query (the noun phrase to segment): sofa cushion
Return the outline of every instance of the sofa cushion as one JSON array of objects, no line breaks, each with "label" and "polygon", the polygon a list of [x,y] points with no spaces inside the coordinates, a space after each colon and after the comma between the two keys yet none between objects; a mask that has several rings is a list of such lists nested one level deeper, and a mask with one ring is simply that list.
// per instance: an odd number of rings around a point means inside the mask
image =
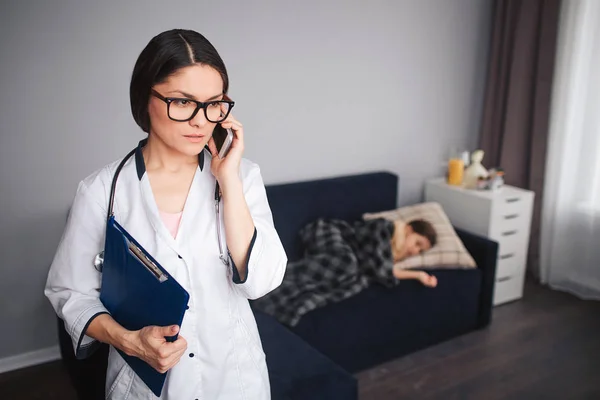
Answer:
[{"label": "sofa cushion", "polygon": [[303,316],[293,330],[315,348],[349,372],[354,373],[473,330],[479,325],[479,294],[481,290],[482,275],[480,269],[467,269],[449,270],[427,270],[438,278],[438,286],[434,289],[427,288],[413,280],[401,281],[398,286],[391,288],[375,285],[350,298],[315,310]]}]

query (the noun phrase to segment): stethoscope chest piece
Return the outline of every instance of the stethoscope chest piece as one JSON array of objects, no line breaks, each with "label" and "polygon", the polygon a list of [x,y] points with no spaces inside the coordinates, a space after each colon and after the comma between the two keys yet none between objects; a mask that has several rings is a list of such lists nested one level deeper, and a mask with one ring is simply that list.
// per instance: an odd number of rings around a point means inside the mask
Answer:
[{"label": "stethoscope chest piece", "polygon": [[94,258],[94,266],[97,271],[102,272],[103,265],[104,261],[104,251],[100,251]]}]

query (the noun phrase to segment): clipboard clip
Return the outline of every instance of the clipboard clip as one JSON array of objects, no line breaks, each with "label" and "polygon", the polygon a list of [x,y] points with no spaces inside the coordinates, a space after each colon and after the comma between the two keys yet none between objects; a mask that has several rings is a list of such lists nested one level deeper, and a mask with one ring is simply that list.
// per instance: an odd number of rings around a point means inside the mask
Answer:
[{"label": "clipboard clip", "polygon": [[127,245],[130,252],[150,273],[152,273],[159,282],[162,283],[168,280],[168,276],[148,257],[146,255],[140,248],[130,241],[126,239]]}]

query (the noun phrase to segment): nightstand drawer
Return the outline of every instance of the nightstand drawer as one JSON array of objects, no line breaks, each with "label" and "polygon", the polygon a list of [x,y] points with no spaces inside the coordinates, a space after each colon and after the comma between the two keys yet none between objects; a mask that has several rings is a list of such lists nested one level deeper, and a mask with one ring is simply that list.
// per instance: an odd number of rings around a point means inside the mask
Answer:
[{"label": "nightstand drawer", "polygon": [[494,211],[500,215],[506,216],[523,214],[528,208],[527,201],[529,197],[524,193],[511,193],[509,194],[503,194],[499,196],[494,201]]},{"label": "nightstand drawer", "polygon": [[522,272],[525,267],[525,259],[527,251],[527,245],[528,239],[525,234],[528,230],[516,228],[511,230],[503,232],[497,240],[499,245],[498,249],[498,253],[496,274],[496,278],[501,278],[512,277]]},{"label": "nightstand drawer", "polygon": [[515,242],[528,242],[529,237],[529,220],[525,218],[503,219],[499,221],[496,217],[490,225],[489,237],[501,243],[517,241]]},{"label": "nightstand drawer", "polygon": [[498,254],[496,274],[496,278],[500,278],[511,277],[515,275],[517,271],[521,270],[523,266],[523,257],[522,252],[509,252]]},{"label": "nightstand drawer", "polygon": [[496,305],[502,304],[522,297],[523,286],[524,280],[524,276],[514,276],[510,277],[497,278],[495,282],[493,304]]},{"label": "nightstand drawer", "polygon": [[507,254],[522,253],[526,249],[526,245],[528,241],[528,237],[526,235],[529,231],[515,227],[514,229],[506,230],[498,234],[489,235],[493,240],[497,241],[499,245],[498,254],[499,257],[509,255]]},{"label": "nightstand drawer", "polygon": [[526,210],[518,211],[514,210],[510,213],[504,212],[498,212],[491,217],[490,230],[490,236],[495,236],[499,240],[503,237],[516,234],[518,235],[527,231],[530,218]]}]

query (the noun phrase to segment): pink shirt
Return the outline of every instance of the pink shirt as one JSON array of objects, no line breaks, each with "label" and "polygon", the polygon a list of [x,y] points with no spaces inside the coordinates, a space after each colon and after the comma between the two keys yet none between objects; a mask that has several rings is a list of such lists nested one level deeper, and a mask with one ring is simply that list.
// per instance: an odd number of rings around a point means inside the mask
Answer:
[{"label": "pink shirt", "polygon": [[181,220],[182,212],[176,213],[167,213],[159,210],[160,215],[163,222],[173,237],[176,238],[179,226]]}]

